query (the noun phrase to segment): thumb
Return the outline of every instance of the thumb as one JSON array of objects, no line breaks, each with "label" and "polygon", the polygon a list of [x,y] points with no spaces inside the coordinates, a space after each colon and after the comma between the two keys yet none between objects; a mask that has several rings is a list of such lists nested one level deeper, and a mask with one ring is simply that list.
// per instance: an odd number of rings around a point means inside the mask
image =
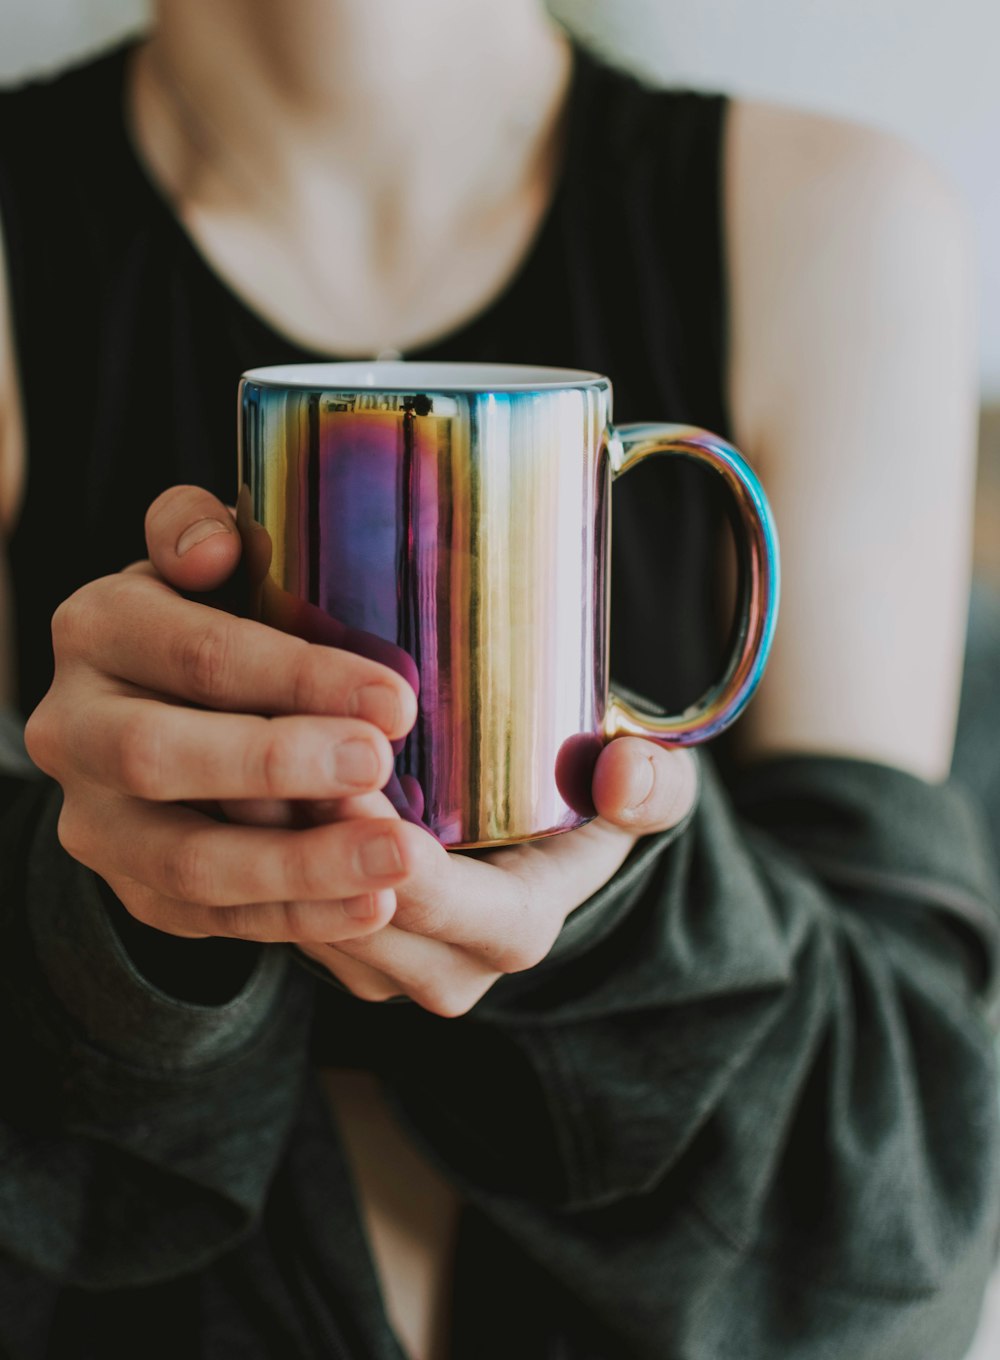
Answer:
[{"label": "thumb", "polygon": [[241,544],[233,514],[221,501],[204,489],[194,486],[174,486],[161,493],[150,506],[145,519],[145,534],[149,557],[160,576],[177,590],[199,592],[216,589],[231,576],[241,557]]},{"label": "thumb", "polygon": [[696,758],[691,751],[681,748],[666,749],[647,739],[625,736],[613,740],[602,750],[595,766],[592,781],[592,795],[597,812],[604,819],[638,834],[654,833],[676,825],[687,817],[697,801],[699,780]]}]

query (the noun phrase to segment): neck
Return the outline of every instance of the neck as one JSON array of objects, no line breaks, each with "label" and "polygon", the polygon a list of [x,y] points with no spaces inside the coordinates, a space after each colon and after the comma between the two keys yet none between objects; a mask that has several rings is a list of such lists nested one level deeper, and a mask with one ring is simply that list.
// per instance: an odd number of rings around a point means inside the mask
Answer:
[{"label": "neck", "polygon": [[474,144],[480,131],[516,126],[522,110],[525,127],[537,126],[539,99],[552,84],[552,72],[564,62],[566,39],[537,0],[281,0],[161,0],[148,58],[164,79],[174,79],[230,142],[252,142],[256,155],[279,163],[293,147],[306,155],[316,146],[345,163],[414,154],[419,165],[421,148]]}]

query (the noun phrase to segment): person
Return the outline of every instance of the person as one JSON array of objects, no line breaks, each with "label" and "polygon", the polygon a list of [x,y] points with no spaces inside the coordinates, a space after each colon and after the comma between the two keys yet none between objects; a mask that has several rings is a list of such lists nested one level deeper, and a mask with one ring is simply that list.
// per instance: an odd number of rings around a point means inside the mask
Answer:
[{"label": "person", "polygon": [[[997,1245],[1000,1187],[992,1032],[1000,895],[979,808],[949,776],[967,597],[974,430],[973,282],[963,211],[932,169],[893,138],[847,123],[742,99],[647,86],[591,55],[531,0],[287,0],[158,0],[151,38],[0,96],[0,210],[5,242],[0,512],[10,550],[8,696],[32,760],[19,760],[10,720],[0,833],[3,1190],[0,1196],[0,1352],[65,1360],[129,1348],[169,1356],[501,1357],[957,1360],[968,1344]],[[413,691],[376,663],[280,634],[238,613],[232,423],[236,378],[253,365],[394,352],[411,357],[581,366],[612,377],[616,419],[680,419],[732,436],[756,464],[775,508],[785,561],[783,612],[769,674],[729,743],[694,755],[623,737],[605,747],[594,771],[595,821],[547,841],[479,854],[449,854],[383,799],[391,746],[414,719]],[[713,574],[719,509],[699,478],[656,469],[615,489],[613,672],[650,701],[673,706],[693,698],[718,660]]]}]

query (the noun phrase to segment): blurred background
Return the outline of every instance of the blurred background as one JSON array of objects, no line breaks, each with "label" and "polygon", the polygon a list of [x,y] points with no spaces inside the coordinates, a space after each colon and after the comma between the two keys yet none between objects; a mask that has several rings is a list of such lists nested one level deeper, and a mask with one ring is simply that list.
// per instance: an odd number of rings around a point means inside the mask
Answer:
[{"label": "blurred background", "polygon": [[[608,57],[656,82],[727,91],[850,117],[896,132],[922,148],[954,181],[972,209],[978,231],[981,269],[982,391],[981,451],[976,546],[980,612],[1000,628],[1000,78],[1000,4],[993,0],[739,0],[549,0],[554,14]],[[55,68],[146,26],[148,12],[143,0],[4,0],[0,12],[0,82]],[[976,700],[998,714],[989,748],[1000,750],[1000,652],[985,650],[969,674],[982,691]],[[1000,1355],[1000,1276],[988,1302],[980,1334],[968,1360],[997,1360]],[[995,779],[1000,763],[998,756],[983,775]]]}]

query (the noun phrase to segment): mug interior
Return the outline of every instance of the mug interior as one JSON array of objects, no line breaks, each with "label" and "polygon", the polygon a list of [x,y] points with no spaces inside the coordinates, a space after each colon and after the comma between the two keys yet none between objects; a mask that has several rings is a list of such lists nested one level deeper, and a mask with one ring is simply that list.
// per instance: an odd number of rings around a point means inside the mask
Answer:
[{"label": "mug interior", "polygon": [[550,367],[503,364],[389,361],[372,360],[330,363],[293,364],[261,367],[243,373],[243,378],[259,385],[306,389],[355,391],[360,388],[405,392],[415,389],[454,391],[530,391],[585,386],[608,381],[603,375],[588,371]]}]

